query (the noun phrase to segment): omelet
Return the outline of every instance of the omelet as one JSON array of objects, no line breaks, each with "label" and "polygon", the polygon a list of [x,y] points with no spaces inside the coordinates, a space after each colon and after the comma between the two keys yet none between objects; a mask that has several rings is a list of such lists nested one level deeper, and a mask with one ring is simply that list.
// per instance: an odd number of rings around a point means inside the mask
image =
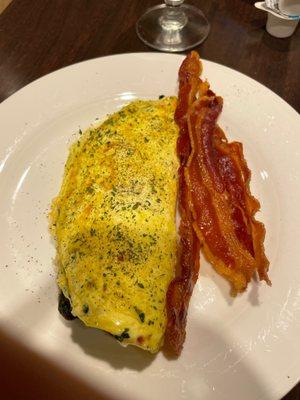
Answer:
[{"label": "omelet", "polygon": [[167,322],[166,311],[166,294],[170,281],[174,278],[177,254],[177,237],[175,223],[178,161],[176,151],[178,129],[174,121],[176,98],[169,97],[158,100],[134,101],[106,119],[100,126],[89,129],[71,146],[59,195],[53,201],[50,216],[50,228],[56,243],[57,251],[57,282],[64,295],[69,299],[73,313],[88,326],[101,329],[111,334],[123,344],[136,345],[155,354],[162,345]]}]

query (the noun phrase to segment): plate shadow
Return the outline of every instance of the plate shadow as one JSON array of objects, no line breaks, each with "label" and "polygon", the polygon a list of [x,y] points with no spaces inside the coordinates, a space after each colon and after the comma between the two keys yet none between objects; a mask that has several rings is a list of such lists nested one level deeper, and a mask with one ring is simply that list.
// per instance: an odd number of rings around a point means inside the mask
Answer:
[{"label": "plate shadow", "polygon": [[117,341],[117,340],[108,334],[98,329],[87,327],[79,320],[70,321],[66,321],[61,317],[64,322],[71,330],[71,339],[80,346],[85,353],[93,357],[106,362],[116,369],[121,369],[126,368],[137,371],[141,371],[148,367],[154,360],[156,356],[134,346],[122,347]]}]

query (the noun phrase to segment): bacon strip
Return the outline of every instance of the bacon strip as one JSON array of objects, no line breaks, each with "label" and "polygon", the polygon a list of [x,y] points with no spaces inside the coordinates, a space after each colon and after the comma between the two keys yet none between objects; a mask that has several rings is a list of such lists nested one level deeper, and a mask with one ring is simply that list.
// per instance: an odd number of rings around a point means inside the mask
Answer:
[{"label": "bacon strip", "polygon": [[168,322],[166,334],[167,341],[176,354],[180,353],[184,341],[187,310],[189,302],[199,272],[199,250],[202,245],[204,254],[216,270],[230,282],[233,295],[244,291],[253,276],[258,273],[260,280],[264,280],[271,285],[267,272],[269,264],[264,251],[265,225],[255,220],[255,213],[260,209],[260,204],[251,194],[249,186],[251,174],[243,155],[242,143],[235,142],[229,143],[224,133],[217,125],[217,120],[222,110],[223,100],[211,91],[207,82],[203,82],[199,77],[202,67],[197,53],[193,52],[186,57],[179,71],[179,89],[178,104],[175,114],[175,119],[180,129],[177,150],[180,159],[179,180],[179,208],[181,217],[180,234],[179,270],[177,276],[170,284],[167,295],[167,310]]},{"label": "bacon strip", "polygon": [[167,292],[166,303],[168,321],[165,336],[168,346],[175,354],[179,355],[182,349],[186,334],[185,331],[187,312],[188,307],[193,288],[198,278],[199,264],[200,243],[193,228],[193,220],[191,211],[188,204],[188,190],[184,176],[184,170],[190,154],[191,149],[187,123],[187,114],[190,107],[196,99],[196,94],[199,89],[201,67],[196,53],[190,53],[182,64],[179,73],[179,91],[178,102],[175,114],[175,120],[179,127],[179,136],[177,144],[177,153],[180,161],[179,174],[179,195],[178,199],[179,211],[181,219],[180,223],[179,232],[180,238],[178,264],[179,270],[177,276],[170,284]]},{"label": "bacon strip", "polygon": [[269,263],[265,255],[263,246],[265,231],[263,224],[255,220],[254,214],[260,209],[259,202],[251,195],[249,185],[251,174],[244,159],[242,144],[237,142],[228,143],[223,131],[218,127],[216,122],[222,110],[222,98],[216,96],[212,91],[209,90],[205,93],[201,93],[197,100],[192,105],[188,114],[188,129],[192,150],[185,171],[185,177],[190,195],[190,200],[189,204],[194,218],[194,228],[199,239],[203,244],[203,251],[206,257],[218,272],[226,278],[231,284],[233,296],[245,290],[249,282],[257,271],[260,279],[271,284],[267,274]]}]

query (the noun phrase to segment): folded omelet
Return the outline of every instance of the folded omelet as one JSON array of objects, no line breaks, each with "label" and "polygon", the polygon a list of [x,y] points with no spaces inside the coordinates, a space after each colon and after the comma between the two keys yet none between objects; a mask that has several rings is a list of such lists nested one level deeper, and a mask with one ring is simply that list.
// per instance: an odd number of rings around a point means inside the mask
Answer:
[{"label": "folded omelet", "polygon": [[50,216],[52,233],[56,241],[58,272],[57,281],[59,287],[70,302],[73,315],[78,317],[88,326],[98,328],[111,333],[123,344],[133,344],[155,353],[162,347],[166,323],[166,290],[175,273],[177,239],[175,221],[178,164],[176,149],[178,130],[173,117],[177,99],[170,97],[155,101],[134,101],[106,119],[101,126],[89,130],[82,134],[79,140],[71,146],[59,195],[53,200]]}]

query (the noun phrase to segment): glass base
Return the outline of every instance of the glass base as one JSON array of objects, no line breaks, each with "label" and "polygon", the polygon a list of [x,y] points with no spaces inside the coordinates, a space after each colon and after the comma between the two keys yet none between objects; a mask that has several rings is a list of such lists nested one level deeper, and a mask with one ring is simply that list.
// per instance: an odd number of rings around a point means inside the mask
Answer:
[{"label": "glass base", "polygon": [[183,4],[177,7],[167,6],[163,4],[151,8],[146,11],[137,22],[136,27],[137,34],[141,40],[149,46],[158,50],[170,52],[180,52],[195,47],[204,41],[209,33],[210,27],[208,22],[203,13],[197,8],[191,5]]}]

